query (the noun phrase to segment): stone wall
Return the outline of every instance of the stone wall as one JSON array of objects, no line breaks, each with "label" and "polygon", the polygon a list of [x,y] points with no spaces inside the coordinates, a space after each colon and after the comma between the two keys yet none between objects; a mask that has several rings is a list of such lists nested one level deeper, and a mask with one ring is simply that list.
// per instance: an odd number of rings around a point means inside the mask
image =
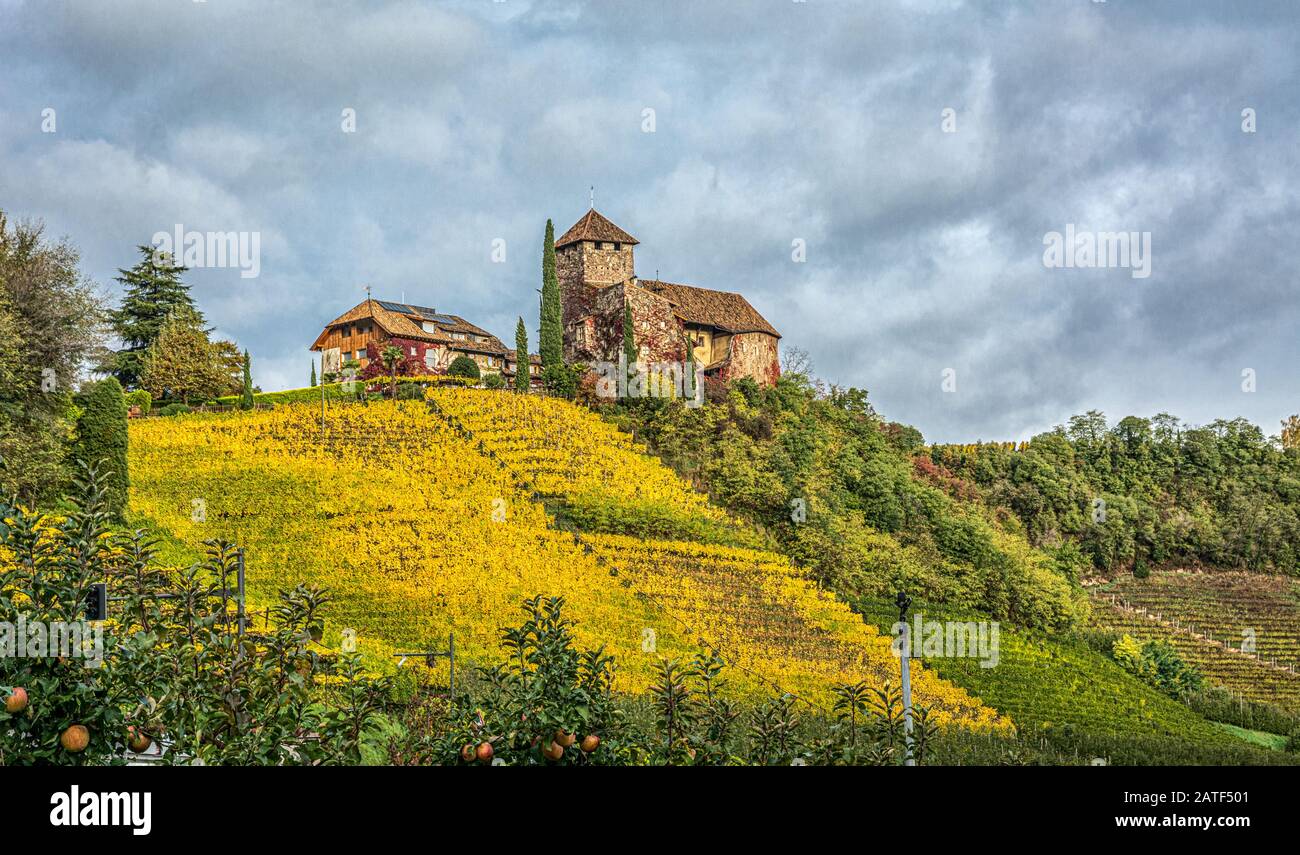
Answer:
[{"label": "stone wall", "polygon": [[685,361],[685,332],[667,300],[634,284],[628,283],[593,290],[593,298],[582,307],[587,313],[565,326],[565,358],[572,362],[617,361],[622,353],[623,341],[624,305],[631,305],[634,328],[633,332],[639,359],[646,362]]},{"label": "stone wall", "polygon": [[[625,298],[632,308],[635,343],[637,347],[639,360],[647,362],[682,361],[686,360],[686,345],[685,330],[665,298],[634,285],[624,287]],[[620,316],[619,331],[619,346],[622,347],[622,319]]]},{"label": "stone wall", "polygon": [[592,307],[599,293],[608,287],[623,283],[634,276],[633,248],[627,244],[618,249],[603,249],[591,242],[583,242],[556,250],[556,268],[563,306],[563,324],[565,328],[592,312]]},{"label": "stone wall", "polygon": [[765,333],[758,332],[736,333],[730,337],[730,361],[721,374],[724,380],[733,380],[748,376],[760,384],[769,385],[775,384],[780,375],[778,348],[778,339]]}]

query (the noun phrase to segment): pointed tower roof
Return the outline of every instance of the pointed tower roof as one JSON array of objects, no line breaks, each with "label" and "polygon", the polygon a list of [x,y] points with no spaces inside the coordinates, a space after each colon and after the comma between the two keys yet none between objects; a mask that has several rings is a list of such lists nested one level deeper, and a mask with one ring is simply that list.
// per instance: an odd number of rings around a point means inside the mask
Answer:
[{"label": "pointed tower roof", "polygon": [[559,238],[554,242],[557,248],[584,241],[615,242],[635,245],[640,242],[591,207],[584,216]]}]

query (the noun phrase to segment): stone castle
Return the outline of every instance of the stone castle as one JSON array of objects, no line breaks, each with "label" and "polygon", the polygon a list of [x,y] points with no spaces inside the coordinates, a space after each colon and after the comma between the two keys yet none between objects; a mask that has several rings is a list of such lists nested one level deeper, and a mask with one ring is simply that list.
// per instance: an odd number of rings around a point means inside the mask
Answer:
[{"label": "stone castle", "polygon": [[728,381],[747,376],[764,385],[774,384],[779,376],[778,331],[740,294],[663,281],[637,279],[634,266],[634,248],[638,240],[592,208],[555,242],[557,276],[562,296],[564,349],[566,362],[617,362],[623,351],[625,308],[630,306],[638,360],[649,363],[686,361],[686,347],[693,347],[693,358],[706,376]]}]

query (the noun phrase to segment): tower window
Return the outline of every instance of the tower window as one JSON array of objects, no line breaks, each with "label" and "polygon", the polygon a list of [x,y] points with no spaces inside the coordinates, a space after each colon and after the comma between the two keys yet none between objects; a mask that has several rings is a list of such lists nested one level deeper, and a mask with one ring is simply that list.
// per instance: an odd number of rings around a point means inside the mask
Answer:
[{"label": "tower window", "polygon": [[614,248],[617,252],[621,250],[621,243],[619,242],[615,242],[614,244]]}]

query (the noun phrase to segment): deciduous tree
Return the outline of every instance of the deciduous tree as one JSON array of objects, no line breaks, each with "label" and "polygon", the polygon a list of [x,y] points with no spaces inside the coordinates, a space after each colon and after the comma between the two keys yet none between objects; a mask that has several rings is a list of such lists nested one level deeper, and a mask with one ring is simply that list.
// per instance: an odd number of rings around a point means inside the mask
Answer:
[{"label": "deciduous tree", "polygon": [[104,359],[105,310],[79,266],[79,253],[70,243],[48,241],[39,222],[22,222],[11,225],[0,211],[0,492],[30,503],[49,497],[69,479],[66,454],[74,423],[71,393],[86,364]]},{"label": "deciduous tree", "polygon": [[163,326],[156,340],[145,355],[142,384],[157,399],[178,399],[187,405],[192,398],[201,400],[221,395],[226,389],[229,377],[203,327],[201,317],[193,309],[183,306],[176,310]]}]

